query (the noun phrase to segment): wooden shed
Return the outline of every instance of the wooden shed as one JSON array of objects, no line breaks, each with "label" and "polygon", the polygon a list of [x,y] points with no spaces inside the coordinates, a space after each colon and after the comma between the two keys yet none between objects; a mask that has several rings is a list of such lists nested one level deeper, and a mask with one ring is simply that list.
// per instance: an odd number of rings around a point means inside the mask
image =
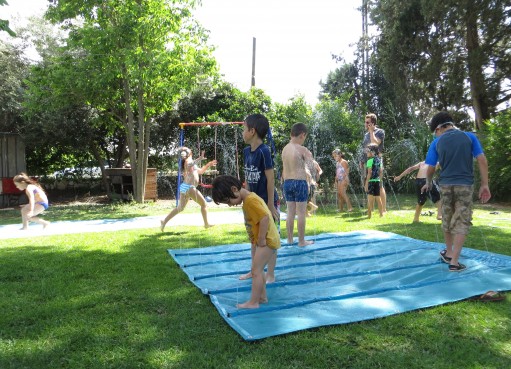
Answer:
[{"label": "wooden shed", "polygon": [[21,137],[17,134],[7,133],[0,133],[0,206],[4,207],[12,205],[13,202],[18,203],[20,194],[22,194],[14,185],[12,178],[21,172],[26,172],[25,144]]}]

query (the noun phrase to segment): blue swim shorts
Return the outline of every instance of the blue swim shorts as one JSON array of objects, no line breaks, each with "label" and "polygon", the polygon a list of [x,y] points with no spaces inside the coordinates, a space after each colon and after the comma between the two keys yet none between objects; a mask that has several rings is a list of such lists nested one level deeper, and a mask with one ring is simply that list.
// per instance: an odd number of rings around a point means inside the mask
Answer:
[{"label": "blue swim shorts", "polygon": [[286,201],[291,202],[307,202],[308,194],[308,186],[306,180],[297,180],[291,179],[289,180],[285,180],[283,186],[283,194]]},{"label": "blue swim shorts", "polygon": [[180,193],[186,193],[189,189],[194,188],[196,187],[194,186],[189,184],[183,183],[181,183],[180,188]]},{"label": "blue swim shorts", "polygon": [[35,202],[38,204],[42,205],[45,211],[46,210],[47,210],[49,206],[49,204],[45,202]]}]

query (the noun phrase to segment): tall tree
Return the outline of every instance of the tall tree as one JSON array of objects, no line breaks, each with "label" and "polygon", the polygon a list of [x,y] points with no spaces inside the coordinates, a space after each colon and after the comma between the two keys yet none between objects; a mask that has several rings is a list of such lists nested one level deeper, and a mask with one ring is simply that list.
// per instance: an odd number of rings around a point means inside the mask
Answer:
[{"label": "tall tree", "polygon": [[[211,56],[211,50],[206,44],[207,39],[203,30],[192,18],[190,11],[195,4],[195,0],[130,0],[121,2],[113,0],[94,0],[85,2],[78,0],[57,0],[50,8],[47,14],[52,20],[65,23],[69,29],[68,52],[74,59],[78,83],[86,103],[102,112],[109,112],[123,124],[128,138],[128,149],[134,185],[134,199],[138,202],[143,202],[151,132],[155,117],[171,109],[180,96],[192,86],[216,70],[215,63]],[[118,109],[122,101],[122,110]]]},{"label": "tall tree", "polygon": [[23,98],[23,90],[24,88],[23,81],[26,77],[29,69],[27,60],[24,58],[22,50],[20,48],[7,44],[0,40],[0,64],[2,67],[0,70],[0,131],[18,133],[18,124],[21,119],[21,106]]},{"label": "tall tree", "polygon": [[405,2],[397,0],[383,0],[371,3],[371,18],[380,31],[375,43],[375,58],[384,71],[386,79],[394,83],[398,100],[406,104],[410,110],[419,107],[462,110],[469,105],[475,112],[476,127],[481,128],[483,122],[491,117],[498,109],[499,104],[511,98],[511,90],[505,88],[510,83],[511,61],[509,54],[511,35],[510,26],[511,12],[511,0],[412,0]]},{"label": "tall tree", "polygon": [[[0,31],[4,31],[8,33],[10,35],[14,37],[16,34],[9,26],[9,22],[8,20],[0,19]],[[0,6],[8,5],[7,1],[5,0],[0,0]]]}]

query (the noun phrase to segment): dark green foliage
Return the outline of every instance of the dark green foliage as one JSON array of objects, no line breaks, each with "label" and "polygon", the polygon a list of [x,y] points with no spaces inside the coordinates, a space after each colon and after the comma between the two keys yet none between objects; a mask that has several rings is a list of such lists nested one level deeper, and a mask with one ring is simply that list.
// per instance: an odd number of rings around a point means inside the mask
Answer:
[{"label": "dark green foliage", "polygon": [[489,176],[490,188],[492,195],[495,200],[511,200],[510,183],[511,185],[511,137],[510,133],[511,129],[511,109],[501,113],[486,123],[486,129],[483,134],[482,139],[483,148],[488,161],[489,169]]}]

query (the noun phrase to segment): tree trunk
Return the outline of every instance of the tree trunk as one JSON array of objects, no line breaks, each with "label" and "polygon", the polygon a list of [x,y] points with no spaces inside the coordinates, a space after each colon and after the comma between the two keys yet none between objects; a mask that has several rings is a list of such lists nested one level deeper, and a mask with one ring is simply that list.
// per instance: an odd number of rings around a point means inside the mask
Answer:
[{"label": "tree trunk", "polygon": [[137,178],[137,141],[135,135],[135,121],[133,111],[131,107],[131,96],[129,83],[127,69],[125,65],[122,66],[123,74],[123,86],[126,114],[127,118],[126,127],[128,142],[128,146],[131,168],[132,178],[134,189],[135,201],[140,202],[136,196],[138,187]]},{"label": "tree trunk", "polygon": [[145,188],[147,169],[147,159],[146,140],[148,136],[146,133],[145,118],[145,111],[143,99],[144,92],[143,87],[143,81],[139,79],[137,91],[138,126],[137,160],[137,168],[136,181],[134,180],[136,184],[134,191],[135,193],[135,200],[143,204],[145,195]]},{"label": "tree trunk", "polygon": [[477,8],[468,6],[467,8],[466,19],[466,36],[467,62],[470,88],[475,116],[476,130],[481,130],[484,121],[490,118],[488,103],[488,99],[483,72],[483,66],[484,56],[479,43],[477,20]]}]

